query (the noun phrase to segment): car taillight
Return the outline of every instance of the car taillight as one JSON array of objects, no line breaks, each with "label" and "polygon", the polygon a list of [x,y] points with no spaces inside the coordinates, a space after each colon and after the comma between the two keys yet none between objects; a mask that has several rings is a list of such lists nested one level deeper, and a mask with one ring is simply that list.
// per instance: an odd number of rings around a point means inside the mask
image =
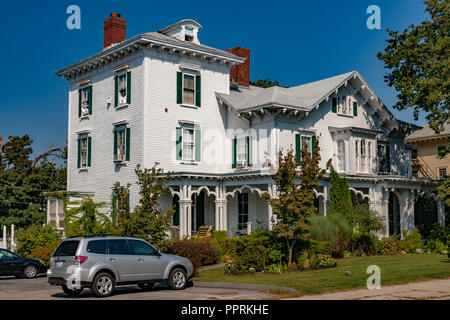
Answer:
[{"label": "car taillight", "polygon": [[83,256],[75,256],[74,260],[74,264],[77,266],[81,266],[88,258],[89,257]]}]

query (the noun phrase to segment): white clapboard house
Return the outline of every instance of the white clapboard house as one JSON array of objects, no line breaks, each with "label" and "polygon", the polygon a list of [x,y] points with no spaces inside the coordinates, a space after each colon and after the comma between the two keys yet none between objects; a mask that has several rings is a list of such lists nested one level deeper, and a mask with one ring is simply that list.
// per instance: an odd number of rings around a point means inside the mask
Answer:
[{"label": "white clapboard house", "polygon": [[[139,191],[134,170],[137,164],[149,168],[157,161],[165,171],[171,171],[170,192],[160,199],[160,206],[174,206],[176,210],[173,224],[179,227],[180,236],[190,236],[202,225],[211,225],[217,230],[226,230],[230,236],[245,234],[252,229],[272,227],[272,209],[261,195],[266,192],[275,197],[277,192],[271,177],[276,167],[278,149],[294,148],[299,155],[300,144],[306,141],[312,151],[319,138],[322,158],[321,167],[331,158],[338,171],[347,177],[355,201],[364,203],[386,218],[387,234],[395,234],[404,229],[412,230],[415,224],[414,203],[421,196],[434,197],[436,182],[412,177],[410,148],[404,144],[404,138],[418,127],[396,119],[358,72],[353,71],[310,83],[287,88],[277,86],[264,89],[249,84],[250,50],[238,47],[224,51],[200,43],[200,24],[190,19],[183,20],[156,32],[145,33],[126,39],[126,20],[115,13],[104,21],[104,47],[102,51],[58,71],[57,75],[67,79],[69,87],[67,190],[111,205],[113,197],[112,185],[116,182],[131,183],[130,200],[132,208],[139,202]],[[329,181],[325,176],[316,192],[316,204],[321,214],[327,213]],[[48,198],[48,220],[57,220],[60,227],[63,216],[60,200]],[[444,223],[443,205],[439,202],[435,220]]]}]

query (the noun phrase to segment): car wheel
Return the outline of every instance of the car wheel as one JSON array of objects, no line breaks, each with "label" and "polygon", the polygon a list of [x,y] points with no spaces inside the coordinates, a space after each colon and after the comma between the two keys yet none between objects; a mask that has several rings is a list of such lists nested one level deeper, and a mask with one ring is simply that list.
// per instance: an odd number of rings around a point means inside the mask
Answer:
[{"label": "car wheel", "polygon": [[169,279],[169,286],[173,289],[177,290],[181,290],[185,288],[187,284],[187,278],[186,273],[183,269],[179,268],[175,268],[170,272]]},{"label": "car wheel", "polygon": [[95,276],[91,286],[91,291],[98,297],[106,297],[112,294],[114,290],[115,282],[114,278],[109,273],[103,272],[101,273],[100,273]]},{"label": "car wheel", "polygon": [[66,286],[67,285],[62,285],[62,289],[64,293],[70,296],[76,296],[80,295],[83,289],[72,289]]},{"label": "car wheel", "polygon": [[145,291],[148,290],[152,289],[154,287],[154,283],[142,283],[138,284],[138,287]]},{"label": "car wheel", "polygon": [[26,278],[32,278],[36,277],[38,272],[38,268],[34,265],[31,264],[31,265],[26,266],[23,272],[23,276]]}]

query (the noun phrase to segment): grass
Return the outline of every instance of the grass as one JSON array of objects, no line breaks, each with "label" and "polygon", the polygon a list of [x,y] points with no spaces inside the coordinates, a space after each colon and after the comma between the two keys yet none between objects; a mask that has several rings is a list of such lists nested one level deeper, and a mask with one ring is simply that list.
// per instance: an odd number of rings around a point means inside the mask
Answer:
[{"label": "grass", "polygon": [[[224,275],[224,267],[220,268],[202,271],[193,279],[198,281],[221,282],[230,282],[271,285],[278,286],[295,288],[304,294],[317,294],[327,292],[351,289],[366,286],[367,279],[370,275],[366,273],[368,265],[378,265],[381,270],[381,286],[430,279],[450,277],[450,259],[445,255],[424,254],[426,255],[420,255],[379,256],[344,259],[337,260],[337,267],[330,269],[288,273],[280,274],[258,273],[253,275],[249,274],[239,275]],[[346,275],[345,271],[350,271],[352,275]]]}]

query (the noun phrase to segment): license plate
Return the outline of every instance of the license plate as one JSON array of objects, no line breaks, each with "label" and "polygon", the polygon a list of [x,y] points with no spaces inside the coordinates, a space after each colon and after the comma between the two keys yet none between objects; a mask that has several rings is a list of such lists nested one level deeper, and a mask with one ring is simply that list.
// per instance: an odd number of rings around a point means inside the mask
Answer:
[{"label": "license plate", "polygon": [[61,268],[65,265],[62,264],[65,262],[61,261],[57,261],[55,265],[56,268]]}]

